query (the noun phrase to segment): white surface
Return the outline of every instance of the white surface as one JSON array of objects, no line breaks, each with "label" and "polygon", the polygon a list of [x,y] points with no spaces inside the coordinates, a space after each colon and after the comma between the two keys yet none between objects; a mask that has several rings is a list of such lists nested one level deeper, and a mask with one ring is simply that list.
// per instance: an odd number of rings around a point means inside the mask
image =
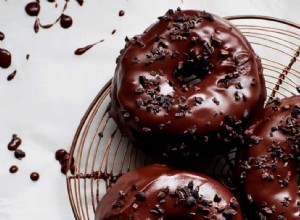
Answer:
[{"label": "white surface", "polygon": [[[0,144],[1,148],[0,159],[0,219],[11,220],[23,220],[48,219],[65,220],[74,218],[69,202],[65,178],[60,172],[60,167],[54,158],[54,154],[57,149],[62,147],[68,150],[80,120],[90,103],[104,84],[113,76],[115,65],[115,59],[123,46],[125,35],[132,36],[140,33],[170,8],[176,9],[179,5],[182,9],[203,9],[224,16],[228,15],[247,14],[269,15],[290,20],[296,22],[300,20],[299,10],[300,2],[296,0],[283,1],[275,0],[194,0],[143,0],[87,0],[81,8],[75,0],[71,0],[66,13],[73,17],[73,25],[70,29],[64,30],[58,25],[48,30],[41,29],[38,34],[34,34],[33,27],[34,18],[27,16],[24,11],[24,7],[28,1],[20,0],[0,0],[0,31],[4,32],[6,36],[5,40],[0,43],[0,47],[8,49],[12,54],[12,66],[7,70],[0,69],[0,101],[1,105],[0,116]],[[60,13],[60,9],[65,1],[58,0],[58,9],[45,0],[41,0],[42,8],[40,15],[42,23],[52,22]],[[16,160],[11,152],[7,151],[7,144],[10,140],[13,133],[19,134],[23,141],[21,148],[26,151],[26,157],[21,161]],[[103,43],[96,46],[82,56],[77,56],[73,54],[76,48],[85,46],[101,39],[106,39]],[[38,171],[41,176],[39,182],[32,182],[29,177],[31,171]],[[8,170],[12,164],[18,164],[19,172],[11,175]],[[14,80],[9,83],[6,78],[16,68],[18,72]],[[125,16],[119,18],[118,13],[122,8],[125,12]],[[110,34],[113,29],[117,30],[114,36]],[[30,59],[26,60],[26,54],[30,54]]]}]

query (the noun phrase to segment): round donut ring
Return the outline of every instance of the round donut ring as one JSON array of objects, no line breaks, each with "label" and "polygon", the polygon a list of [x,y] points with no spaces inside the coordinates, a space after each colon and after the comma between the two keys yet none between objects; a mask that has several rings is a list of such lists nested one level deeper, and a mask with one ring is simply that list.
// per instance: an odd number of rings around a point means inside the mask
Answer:
[{"label": "round donut ring", "polygon": [[300,219],[300,194],[299,187],[296,181],[296,171],[299,166],[298,158],[300,154],[300,96],[294,96],[294,97],[282,99],[281,101],[277,99],[268,104],[263,115],[263,120],[251,127],[247,132],[249,136],[247,142],[248,147],[241,152],[240,161],[238,164],[238,173],[241,184],[241,188],[245,194],[245,197],[247,201],[255,211],[255,215],[249,219],[283,220],[287,219],[292,220]]},{"label": "round donut ring", "polygon": [[241,220],[243,219],[238,202],[234,196],[223,186],[205,175],[173,169],[163,165],[150,165],[125,174],[116,182],[99,203],[96,212],[96,216],[95,220],[111,220],[115,219],[122,220],[129,220],[162,219],[166,220],[170,219],[191,219],[195,220],[212,219]]},{"label": "round donut ring", "polygon": [[132,142],[148,153],[169,157],[176,156],[188,156],[206,157],[208,153],[217,154],[238,146],[242,139],[241,135],[248,122],[252,120],[258,111],[263,108],[266,92],[260,59],[255,54],[246,38],[227,20],[203,11],[182,11],[178,8],[177,11],[170,10],[141,35],[126,40],[126,46],[117,60],[117,66],[112,83],[111,98],[111,115],[124,135],[128,136]]}]

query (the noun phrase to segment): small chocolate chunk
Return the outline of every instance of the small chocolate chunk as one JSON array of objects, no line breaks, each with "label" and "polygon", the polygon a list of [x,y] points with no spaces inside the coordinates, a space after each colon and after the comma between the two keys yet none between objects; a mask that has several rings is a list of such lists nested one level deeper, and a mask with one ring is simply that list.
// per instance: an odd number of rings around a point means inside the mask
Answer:
[{"label": "small chocolate chunk", "polygon": [[137,200],[141,201],[145,201],[146,199],[145,193],[141,191],[137,193],[136,194],[135,196]]}]

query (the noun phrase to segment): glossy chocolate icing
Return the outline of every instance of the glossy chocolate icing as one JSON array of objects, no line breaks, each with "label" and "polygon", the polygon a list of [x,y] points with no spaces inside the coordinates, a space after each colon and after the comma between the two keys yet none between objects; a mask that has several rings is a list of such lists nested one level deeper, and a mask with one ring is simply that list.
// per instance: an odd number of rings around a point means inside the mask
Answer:
[{"label": "glossy chocolate icing", "polygon": [[166,220],[171,219],[192,219],[196,220],[211,219],[227,219],[236,220],[243,219],[237,200],[234,197],[225,187],[215,181],[204,175],[186,171],[176,170],[164,165],[152,165],[129,172],[125,174],[117,181],[98,204],[95,220],[119,219],[120,220],[124,219],[145,220],[162,219]]},{"label": "glossy chocolate icing", "polygon": [[271,103],[267,105],[261,121],[249,128],[248,132],[247,147],[241,154],[238,165],[238,173],[240,182],[242,183],[241,188],[245,193],[245,197],[255,210],[255,215],[249,219],[263,219],[274,220],[283,219],[293,220],[300,219],[300,198],[299,187],[296,180],[296,170],[299,166],[298,156],[299,158],[300,130],[300,96],[293,97],[280,100],[275,100]]},{"label": "glossy chocolate icing", "polygon": [[247,122],[252,120],[257,112],[263,108],[266,92],[260,59],[255,54],[249,43],[241,33],[228,21],[204,11],[178,11],[169,10],[159,21],[148,28],[142,35],[136,36],[132,39],[126,39],[126,45],[118,59],[111,91],[111,114],[123,134],[128,136],[132,142],[148,153],[177,158],[183,155],[187,158],[192,157],[202,157],[208,154],[217,154],[239,145],[242,141],[242,133]]}]

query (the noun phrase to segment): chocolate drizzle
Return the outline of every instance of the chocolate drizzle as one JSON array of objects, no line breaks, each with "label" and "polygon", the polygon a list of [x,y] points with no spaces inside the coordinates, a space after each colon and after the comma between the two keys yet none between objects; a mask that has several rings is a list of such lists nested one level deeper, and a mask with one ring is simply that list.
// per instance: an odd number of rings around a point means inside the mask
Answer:
[{"label": "chocolate drizzle", "polygon": [[[39,15],[41,8],[39,0],[36,0],[36,1],[28,3],[25,7],[25,9],[26,13],[30,16],[36,17],[34,24],[34,29],[35,33],[38,33],[39,29],[42,28],[46,29],[50,28],[59,22],[62,28],[66,29],[71,27],[73,23],[72,17],[63,13],[66,11],[69,1],[70,0],[65,0],[65,4],[61,13],[61,14],[53,23],[44,25],[45,24],[41,24],[39,17]],[[77,0],[77,1],[81,7],[83,3],[83,0]],[[50,0],[52,1],[47,1],[51,3],[55,1]]]}]

